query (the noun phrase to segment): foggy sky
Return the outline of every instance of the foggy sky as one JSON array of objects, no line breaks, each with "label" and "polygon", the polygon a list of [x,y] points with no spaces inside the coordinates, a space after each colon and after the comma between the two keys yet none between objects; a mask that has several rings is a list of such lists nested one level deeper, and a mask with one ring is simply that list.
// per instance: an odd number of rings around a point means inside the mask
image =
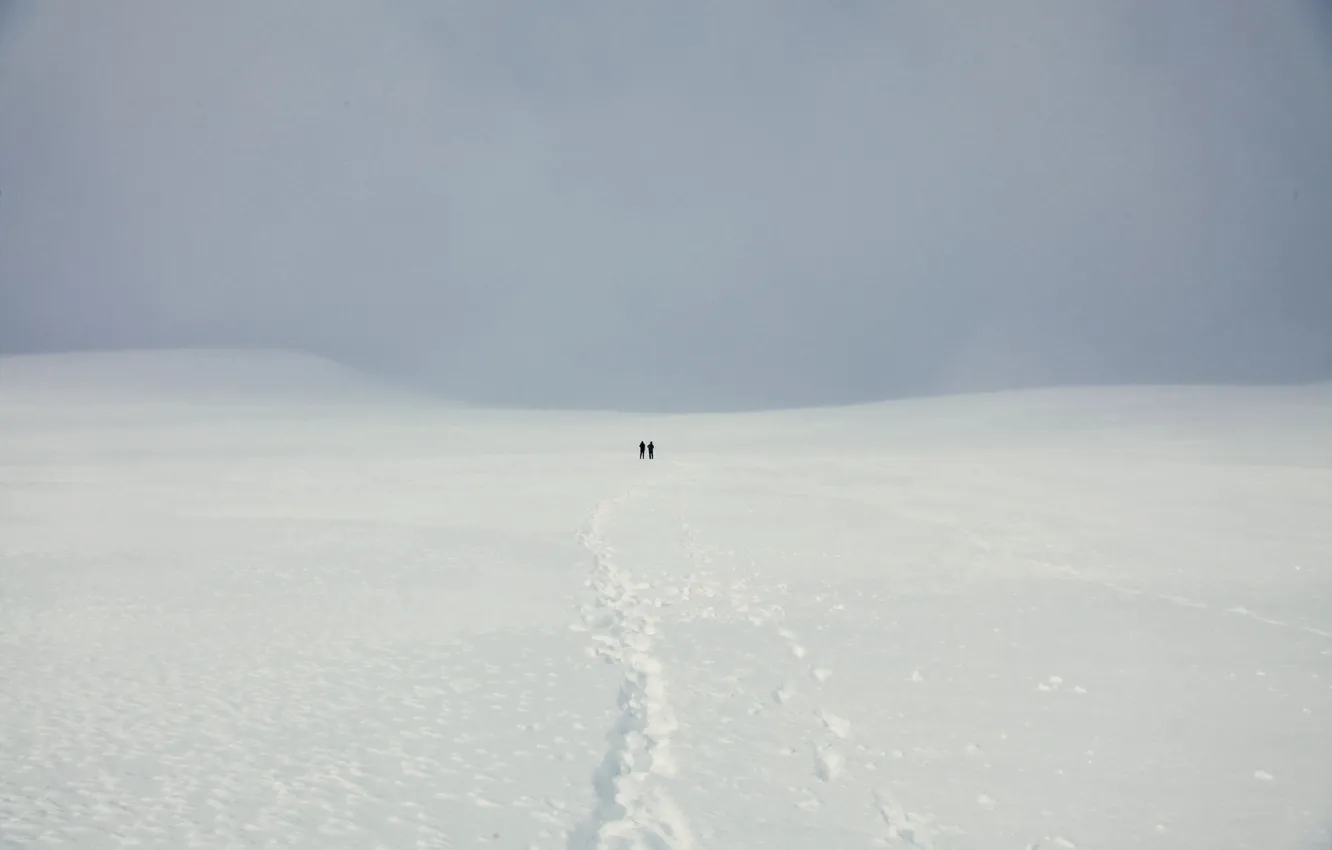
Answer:
[{"label": "foggy sky", "polygon": [[436,2],[432,0],[50,3],[0,2],[0,352],[181,345],[291,346],[424,382],[443,393],[485,403],[695,409],[863,401],[906,394],[1072,382],[1288,381],[1332,378],[1332,13],[1326,0],[1129,0],[924,3],[920,0],[752,0]]}]

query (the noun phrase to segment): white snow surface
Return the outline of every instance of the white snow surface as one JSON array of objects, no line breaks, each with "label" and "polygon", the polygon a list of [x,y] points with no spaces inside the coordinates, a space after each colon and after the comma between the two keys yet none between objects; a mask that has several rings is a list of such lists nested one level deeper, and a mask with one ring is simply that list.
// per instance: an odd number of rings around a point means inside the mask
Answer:
[{"label": "white snow surface", "polygon": [[[775,413],[657,417],[434,407],[365,391],[362,379],[278,353],[211,353],[0,359],[0,846],[363,848],[794,848],[1291,848],[1332,848],[1332,390],[1328,387],[1055,389]],[[657,460],[638,460],[638,440],[656,440]],[[325,404],[305,405],[314,372]]]}]

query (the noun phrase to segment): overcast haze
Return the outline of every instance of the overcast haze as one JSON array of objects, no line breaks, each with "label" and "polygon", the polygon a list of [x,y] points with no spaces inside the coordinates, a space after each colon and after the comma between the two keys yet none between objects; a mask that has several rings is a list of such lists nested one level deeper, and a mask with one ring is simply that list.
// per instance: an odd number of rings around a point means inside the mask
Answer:
[{"label": "overcast haze", "polygon": [[1295,381],[1332,378],[1332,19],[1327,3],[1238,0],[968,3],[880,2],[437,2],[0,3],[0,353],[140,346],[291,346],[428,383],[442,393],[486,403],[697,409],[857,401],[920,393],[1066,382]]}]

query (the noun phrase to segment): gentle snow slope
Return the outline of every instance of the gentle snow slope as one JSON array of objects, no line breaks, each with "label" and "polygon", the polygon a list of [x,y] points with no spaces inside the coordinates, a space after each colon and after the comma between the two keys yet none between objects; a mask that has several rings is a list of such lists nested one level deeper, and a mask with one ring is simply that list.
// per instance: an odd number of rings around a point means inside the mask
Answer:
[{"label": "gentle snow slope", "polygon": [[405,392],[391,389],[354,370],[319,357],[283,351],[253,351],[222,349],[200,349],[184,351],[127,350],[112,352],[49,354],[0,357],[0,403],[96,403],[100,405],[197,404],[314,404],[410,401]]},{"label": "gentle snow slope", "polygon": [[[246,397],[241,367],[213,359],[214,377],[236,391],[202,409],[186,389],[143,406],[102,392],[112,361],[61,362],[36,381],[29,362],[0,361],[0,846],[662,848],[1329,848],[1332,805],[1332,397],[1327,388],[1056,390],[766,414],[679,417],[503,412],[362,403],[343,407],[288,405],[278,356],[261,387]],[[175,371],[197,387],[189,361],[141,355],[137,369]],[[637,460],[638,439],[656,440],[658,460]]]}]

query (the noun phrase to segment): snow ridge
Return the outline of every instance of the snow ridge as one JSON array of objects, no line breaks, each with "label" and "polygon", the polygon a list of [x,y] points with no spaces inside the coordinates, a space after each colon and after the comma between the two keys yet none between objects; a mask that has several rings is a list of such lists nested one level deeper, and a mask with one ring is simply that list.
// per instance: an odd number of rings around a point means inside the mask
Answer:
[{"label": "snow ridge", "polygon": [[583,545],[592,553],[594,568],[589,583],[595,591],[595,604],[585,615],[585,624],[596,632],[595,654],[607,662],[623,666],[624,674],[616,701],[620,712],[607,736],[608,748],[592,779],[597,801],[590,815],[569,834],[568,850],[690,850],[694,845],[688,823],[660,780],[674,774],[675,766],[670,753],[670,739],[678,724],[669,702],[661,663],[653,651],[659,618],[653,614],[658,605],[643,595],[652,585],[638,582],[614,563],[615,549],[605,540],[603,529],[618,502],[602,502],[593,512],[588,530],[582,536]]}]

